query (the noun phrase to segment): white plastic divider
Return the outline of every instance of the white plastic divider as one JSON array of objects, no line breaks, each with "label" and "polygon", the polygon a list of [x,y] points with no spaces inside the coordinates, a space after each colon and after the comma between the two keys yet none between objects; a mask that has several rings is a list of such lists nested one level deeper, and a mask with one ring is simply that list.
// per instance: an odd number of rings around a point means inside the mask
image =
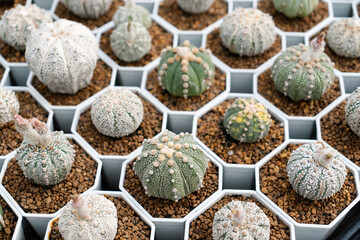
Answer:
[{"label": "white plastic divider", "polygon": [[10,69],[7,65],[6,61],[0,54],[0,64],[3,69],[4,67],[4,72],[2,77],[0,79],[0,87],[7,86],[11,85],[10,80],[10,74],[9,76]]}]

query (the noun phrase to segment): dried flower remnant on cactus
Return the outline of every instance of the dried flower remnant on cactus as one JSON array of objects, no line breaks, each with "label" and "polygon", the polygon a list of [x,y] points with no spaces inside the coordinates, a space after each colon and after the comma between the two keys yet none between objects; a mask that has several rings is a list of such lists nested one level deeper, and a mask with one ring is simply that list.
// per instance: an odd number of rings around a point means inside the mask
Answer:
[{"label": "dried flower remnant on cactus", "polygon": [[10,123],[14,121],[16,115],[19,113],[20,105],[15,93],[11,90],[0,87],[0,129],[6,126]]},{"label": "dried flower remnant on cactus", "polygon": [[360,137],[360,87],[359,87],[353,92],[352,92],[347,101],[347,104],[345,108],[345,118],[347,123],[355,134]]},{"label": "dried flower remnant on cactus", "polygon": [[135,4],[134,0],[126,0],[125,2],[125,6],[120,6],[114,14],[112,19],[115,24],[115,26],[117,26],[124,23],[131,22],[136,22],[142,24],[145,28],[149,28],[151,26],[152,22],[151,16],[148,10],[142,6],[138,5]]},{"label": "dried flower remnant on cactus", "polygon": [[191,14],[198,14],[203,13],[210,9],[214,1],[215,0],[177,0],[177,3],[180,8],[184,11]]},{"label": "dried flower remnant on cactus", "polygon": [[273,0],[274,6],[277,11],[282,13],[289,18],[301,17],[305,17],[312,13],[313,10],[315,9],[319,2],[319,0]]},{"label": "dried flower remnant on cactus", "polygon": [[79,17],[87,19],[94,19],[98,18],[106,13],[110,8],[111,4],[113,0],[61,0],[61,1],[66,7],[69,10]]}]

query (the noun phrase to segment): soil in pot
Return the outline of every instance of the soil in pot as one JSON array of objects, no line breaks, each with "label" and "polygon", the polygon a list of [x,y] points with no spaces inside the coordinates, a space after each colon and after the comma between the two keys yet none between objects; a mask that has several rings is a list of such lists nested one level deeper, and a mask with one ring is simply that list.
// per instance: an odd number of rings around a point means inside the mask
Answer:
[{"label": "soil in pot", "polygon": [[260,170],[260,184],[261,190],[265,195],[282,209],[298,223],[313,224],[329,224],[353,201],[356,197],[356,191],[354,177],[349,170],[344,184],[340,191],[328,198],[323,200],[317,200],[313,201],[302,197],[294,191],[290,184],[287,172],[287,163],[293,150],[294,150],[301,145],[289,144],[282,152],[278,154],[265,164]]},{"label": "soil in pot", "polygon": [[266,137],[255,143],[242,143],[233,139],[227,134],[223,124],[223,117],[227,109],[235,99],[229,99],[209,111],[198,120],[198,124],[197,137],[216,154],[227,163],[244,164],[255,164],[277,147],[284,142],[284,128],[283,123],[273,118],[269,132]]},{"label": "soil in pot", "polygon": [[285,240],[290,239],[290,231],[289,227],[284,224],[277,216],[258,202],[255,198],[251,197],[247,197],[239,195],[227,195],[217,202],[191,222],[190,226],[189,235],[189,239],[213,240],[212,231],[213,220],[216,212],[224,206],[232,201],[240,201],[253,202],[257,204],[264,212],[270,220],[270,240]]},{"label": "soil in pot", "polygon": [[112,69],[101,60],[98,60],[97,65],[95,69],[93,77],[90,84],[87,87],[80,90],[75,94],[64,94],[54,93],[49,90],[44,84],[40,82],[38,78],[35,75],[32,81],[32,85],[47,99],[50,104],[55,105],[77,105],[84,101],[96,93],[100,91],[109,85],[111,80],[112,73]]},{"label": "soil in pot", "polygon": [[20,51],[15,49],[11,46],[4,42],[0,39],[0,55],[5,58],[6,61],[11,62],[17,62],[15,63],[22,62],[20,63],[26,62],[25,57],[25,51]]},{"label": "soil in pot", "polygon": [[225,90],[226,84],[226,74],[222,72],[218,69],[215,70],[215,76],[213,81],[211,87],[199,96],[190,97],[186,99],[182,97],[177,97],[172,95],[165,90],[161,87],[157,78],[157,69],[149,73],[146,84],[146,89],[153,95],[157,98],[165,105],[170,109],[174,111],[195,111],[197,110],[209,102]]},{"label": "soil in pot", "polygon": [[207,27],[221,18],[227,14],[227,2],[220,0],[215,0],[213,4],[209,9],[209,10],[203,13],[197,14],[191,14],[187,13],[180,8],[175,0],[166,0],[161,2],[159,7],[158,14],[167,21],[176,27],[181,30],[201,30]]},{"label": "soil in pot", "polygon": [[[117,233],[114,239],[116,240],[127,239],[140,239],[138,240],[150,239],[151,229],[129,205],[124,200],[119,197],[106,196],[109,200],[113,202],[117,209],[118,225]],[[53,223],[51,227],[51,231],[49,235],[49,240],[63,240],[59,231],[58,226],[58,218]]]},{"label": "soil in pot", "polygon": [[340,89],[339,80],[336,78],[330,89],[318,100],[308,101],[293,101],[275,88],[274,80],[271,76],[271,68],[260,75],[257,80],[258,92],[260,94],[277,107],[285,113],[291,116],[315,116],[336,99],[341,95]]},{"label": "soil in pot", "polygon": [[5,70],[5,67],[4,69],[1,65],[0,68],[0,82],[4,74]]},{"label": "soil in pot", "polygon": [[3,185],[10,194],[26,213],[38,213],[49,214],[57,212],[60,209],[70,200],[72,195],[77,193],[78,194],[82,193],[94,185],[97,168],[97,164],[75,141],[69,140],[74,147],[75,151],[75,159],[69,176],[64,180],[58,184],[48,187],[39,186],[33,183],[25,177],[15,158],[11,159],[7,167],[3,180]]},{"label": "soil in pot", "polygon": [[[35,117],[44,122],[47,122],[48,112],[42,108],[40,104],[36,102],[36,100],[32,97],[30,93],[26,92],[16,92],[16,95],[19,101],[20,105],[20,109],[19,114],[26,118],[31,118]],[[6,155],[10,153],[20,146],[22,142],[23,138],[22,134],[21,134],[15,129],[15,125],[16,124],[12,123],[7,126],[1,129],[0,130],[0,155]]]},{"label": "soil in pot", "polygon": [[24,5],[26,4],[26,0],[12,0],[14,1],[9,1],[9,3],[8,4],[3,2],[1,3],[0,8],[0,19],[1,17],[5,11],[10,9],[14,7],[18,4]]},{"label": "soil in pot", "polygon": [[203,186],[200,190],[196,191],[181,199],[177,202],[170,200],[152,197],[148,196],[145,191],[140,180],[133,170],[133,162],[126,166],[126,172],[124,184],[124,187],[135,199],[152,217],[157,218],[183,218],[190,212],[205,200],[218,190],[218,170],[216,166],[209,161],[207,170],[204,176],[203,181]]},{"label": "soil in pot", "polygon": [[223,46],[222,41],[220,37],[220,32],[219,28],[217,28],[207,35],[207,48],[211,49],[212,53],[222,61],[232,68],[241,69],[255,69],[275,55],[281,51],[281,37],[279,36],[276,37],[276,40],[270,49],[261,54],[254,56],[249,57],[247,56],[240,56],[237,54],[230,52],[227,48]]},{"label": "soil in pot", "polygon": [[5,228],[2,228],[0,232],[0,239],[5,240],[11,240],[16,227],[17,221],[18,219],[16,215],[10,207],[2,197],[0,195],[0,204],[2,208],[3,212],[3,217],[5,224]]},{"label": "soil in pot", "polygon": [[258,9],[273,16],[274,21],[276,26],[280,28],[281,30],[289,32],[305,32],[309,30],[318,24],[329,16],[329,12],[327,3],[320,1],[316,8],[315,8],[311,14],[306,17],[302,18],[288,18],[283,14],[276,11],[273,5],[273,0],[262,0],[258,2]]}]

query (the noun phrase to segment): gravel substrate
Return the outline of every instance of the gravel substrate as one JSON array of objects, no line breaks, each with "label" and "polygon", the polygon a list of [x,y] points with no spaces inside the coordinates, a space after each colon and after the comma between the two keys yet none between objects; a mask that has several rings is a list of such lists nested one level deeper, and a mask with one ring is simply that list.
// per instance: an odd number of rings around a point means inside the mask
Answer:
[{"label": "gravel substrate", "polygon": [[212,240],[212,229],[213,221],[215,213],[219,210],[225,205],[234,200],[239,201],[253,202],[257,204],[264,212],[270,220],[270,240],[286,240],[290,239],[290,231],[289,227],[284,224],[277,216],[258,202],[255,198],[251,197],[247,197],[239,195],[227,195],[217,202],[207,210],[192,221],[190,225],[189,238],[190,239]]},{"label": "gravel substrate", "polygon": [[125,179],[124,183],[124,187],[147,212],[152,216],[156,218],[181,218],[185,216],[196,207],[218,190],[218,170],[216,166],[210,162],[209,163],[206,173],[203,179],[203,186],[200,190],[196,191],[181,199],[177,202],[170,200],[152,197],[150,197],[146,194],[141,182],[135,173],[133,169],[133,161],[128,166],[127,164]]},{"label": "gravel substrate", "polygon": [[1,17],[5,11],[6,10],[8,10],[14,7],[18,4],[26,5],[24,4],[26,4],[26,0],[12,0],[13,4],[12,5],[10,1],[10,4],[6,4],[2,2],[1,1],[0,10],[0,19]]},{"label": "gravel substrate", "polygon": [[157,98],[165,105],[170,109],[174,111],[195,111],[197,110],[209,102],[225,90],[226,84],[226,74],[217,69],[215,71],[215,76],[213,81],[211,87],[200,95],[199,96],[189,97],[186,100],[182,97],[177,97],[170,94],[160,86],[157,77],[157,69],[149,73],[146,84],[146,89],[153,95]]},{"label": "gravel substrate", "polygon": [[0,204],[2,208],[3,212],[3,217],[5,224],[5,228],[2,228],[0,232],[0,239],[5,240],[11,240],[16,227],[17,221],[18,219],[16,215],[4,200],[0,195]]},{"label": "gravel substrate", "polygon": [[5,68],[3,68],[0,64],[0,82],[4,74],[5,70]]},{"label": "gravel substrate", "polygon": [[233,139],[227,134],[225,129],[223,126],[223,117],[228,107],[236,99],[231,99],[226,101],[212,109],[198,120],[198,124],[197,137],[216,154],[227,163],[246,164],[255,164],[277,147],[284,142],[284,130],[283,123],[275,119],[273,119],[268,135],[259,141],[254,143],[242,143]]},{"label": "gravel substrate", "polygon": [[314,224],[330,224],[356,197],[356,192],[354,178],[349,170],[344,184],[340,191],[327,199],[314,201],[306,199],[297,194],[292,188],[287,173],[287,162],[291,155],[292,151],[296,149],[299,145],[291,144],[265,164],[260,170],[260,184],[261,190],[265,195],[299,223]]},{"label": "gravel substrate", "polygon": [[76,152],[73,166],[70,173],[67,178],[58,184],[48,187],[44,187],[34,184],[25,177],[15,158],[11,159],[7,167],[3,180],[3,185],[10,194],[26,213],[42,213],[47,214],[54,213],[64,206],[70,200],[72,195],[82,193],[94,185],[97,168],[97,164],[75,141],[69,140],[73,145]]},{"label": "gravel substrate", "polygon": [[258,92],[269,101],[281,110],[287,114],[291,116],[314,116],[316,115],[341,95],[339,81],[337,77],[329,90],[318,100],[310,101],[293,101],[275,88],[274,81],[271,76],[271,69],[270,69],[260,75],[259,75],[257,84],[258,88]]},{"label": "gravel substrate", "polygon": [[25,51],[20,51],[16,50],[12,47],[4,42],[0,39],[0,55],[4,58],[9,62],[26,62],[25,59]]}]

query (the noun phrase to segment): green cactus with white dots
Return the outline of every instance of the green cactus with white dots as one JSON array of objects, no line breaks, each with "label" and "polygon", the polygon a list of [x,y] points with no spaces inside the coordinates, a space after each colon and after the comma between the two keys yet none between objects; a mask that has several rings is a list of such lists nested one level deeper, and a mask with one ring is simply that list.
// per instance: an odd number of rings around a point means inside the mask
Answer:
[{"label": "green cactus with white dots", "polygon": [[315,9],[319,2],[319,0],[273,0],[274,6],[277,11],[282,13],[289,18],[301,17],[305,17],[309,15]]}]

